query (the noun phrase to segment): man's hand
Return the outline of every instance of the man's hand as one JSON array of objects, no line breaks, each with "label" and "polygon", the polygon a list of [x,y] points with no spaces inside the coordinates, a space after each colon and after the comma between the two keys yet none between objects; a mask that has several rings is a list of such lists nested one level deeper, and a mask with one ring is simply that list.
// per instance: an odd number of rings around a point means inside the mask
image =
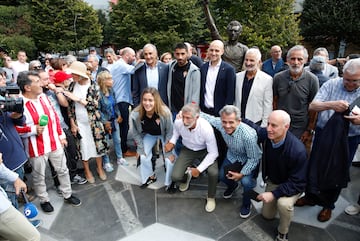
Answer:
[{"label": "man's hand", "polygon": [[19,195],[20,191],[23,190],[26,192],[27,192],[27,187],[25,183],[19,178],[17,178],[14,183],[15,191],[16,195]]},{"label": "man's hand", "polygon": [[236,182],[240,180],[244,175],[241,173],[236,172],[232,171],[228,171],[228,174],[227,172],[226,176],[228,179],[236,181]]},{"label": "man's hand", "polygon": [[112,134],[110,133],[112,133],[112,129],[111,122],[106,122],[104,125],[104,126],[106,133]]},{"label": "man's hand", "polygon": [[257,197],[257,199],[262,201],[266,203],[268,203],[274,200],[275,198],[272,192],[266,192],[259,194]]},{"label": "man's hand", "polygon": [[38,136],[42,134],[45,128],[45,126],[36,125],[36,129],[37,133]]},{"label": "man's hand", "polygon": [[123,121],[123,120],[122,116],[118,116],[117,119],[117,123],[122,123]]},{"label": "man's hand", "polygon": [[18,119],[22,117],[24,115],[21,113],[13,112],[10,114],[10,118],[14,119]]},{"label": "man's hand", "polygon": [[312,135],[310,131],[306,130],[302,135],[300,139],[304,144],[310,141],[312,141]]},{"label": "man's hand", "polygon": [[349,103],[347,101],[341,100],[337,100],[339,101],[333,101],[332,104],[332,109],[336,111],[337,112],[343,112],[349,108]]},{"label": "man's hand", "polygon": [[197,177],[200,175],[200,171],[196,168],[190,168],[192,176],[196,178]]},{"label": "man's hand", "polygon": [[352,112],[352,115],[348,116],[343,116],[347,119],[353,124],[356,125],[360,125],[360,113],[356,113]]},{"label": "man's hand", "polygon": [[165,152],[169,152],[172,151],[175,145],[172,143],[169,142],[165,144]]}]

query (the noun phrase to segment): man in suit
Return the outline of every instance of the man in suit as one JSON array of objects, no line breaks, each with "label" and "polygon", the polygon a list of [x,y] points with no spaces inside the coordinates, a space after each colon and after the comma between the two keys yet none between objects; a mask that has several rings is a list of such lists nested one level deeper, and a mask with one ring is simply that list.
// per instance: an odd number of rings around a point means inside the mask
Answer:
[{"label": "man in suit", "polygon": [[230,105],[234,103],[235,95],[235,86],[236,76],[234,67],[222,60],[221,57],[224,53],[224,45],[222,41],[218,40],[213,40],[208,49],[209,62],[205,64],[200,68],[201,76],[200,101],[200,107],[202,111],[211,115],[219,117],[219,111],[226,105]]},{"label": "man in suit", "polygon": [[109,70],[103,67],[99,66],[99,58],[95,55],[92,54],[88,56],[88,58],[87,62],[89,63],[91,74],[91,80],[92,82],[96,82],[98,80],[96,79],[98,74],[103,71],[108,71],[109,73]]},{"label": "man in suit", "polygon": [[167,89],[168,75],[169,69],[168,65],[158,61],[158,53],[156,48],[153,44],[147,43],[143,48],[143,52],[145,60],[145,64],[138,68],[135,72],[133,76],[132,75],[133,81],[132,91],[134,106],[139,105],[140,99],[141,94],[144,89],[148,87],[152,87],[156,88],[159,92],[161,97],[165,104],[167,104]]},{"label": "man in suit", "polygon": [[265,61],[264,62],[262,66],[262,71],[266,73],[272,77],[274,77],[275,74],[283,70],[284,64],[284,62],[282,58],[282,51],[280,46],[276,45],[275,45],[273,46],[272,46],[270,51],[271,57]]},{"label": "man in suit", "polygon": [[246,118],[263,127],[267,126],[268,117],[272,110],[273,93],[272,86],[273,81],[271,76],[260,70],[261,56],[259,49],[255,48],[251,48],[246,52],[244,66],[246,70],[236,74],[235,103],[233,104],[241,110],[241,118]]}]

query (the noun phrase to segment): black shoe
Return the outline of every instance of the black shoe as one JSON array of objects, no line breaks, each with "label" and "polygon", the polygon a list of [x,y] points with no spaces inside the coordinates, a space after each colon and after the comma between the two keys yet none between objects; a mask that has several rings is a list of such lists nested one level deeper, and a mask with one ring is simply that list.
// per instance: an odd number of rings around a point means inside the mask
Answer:
[{"label": "black shoe", "polygon": [[352,162],[352,166],[356,167],[360,167],[360,161],[356,161],[358,162]]},{"label": "black shoe", "polygon": [[238,183],[235,183],[237,184],[233,187],[228,187],[225,191],[223,195],[224,200],[225,199],[227,199],[231,198],[238,187]]},{"label": "black shoe", "polygon": [[146,182],[147,183],[142,184],[140,187],[141,189],[145,189],[147,186],[157,181],[157,180],[156,176],[152,177],[149,177]]},{"label": "black shoe", "polygon": [[64,201],[67,203],[72,205],[76,207],[76,206],[80,206],[81,204],[80,198],[79,200],[77,197],[76,197],[72,195],[68,198],[64,198]]},{"label": "black shoe", "polygon": [[175,183],[176,182],[172,182],[170,185],[165,187],[165,191],[170,194],[173,194],[177,192],[177,187]]},{"label": "black shoe", "polygon": [[43,202],[45,203],[40,203],[40,205],[42,209],[45,213],[51,213],[55,210],[54,209],[50,202]]}]

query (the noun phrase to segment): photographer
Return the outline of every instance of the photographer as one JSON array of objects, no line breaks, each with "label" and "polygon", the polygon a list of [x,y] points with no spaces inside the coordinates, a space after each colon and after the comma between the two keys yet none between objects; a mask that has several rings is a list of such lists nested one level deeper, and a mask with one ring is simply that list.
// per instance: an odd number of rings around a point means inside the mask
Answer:
[{"label": "photographer", "polygon": [[[19,125],[20,126],[24,124],[25,118],[22,113],[22,103],[18,103],[18,108],[16,108],[17,106],[10,98],[5,96],[6,94],[6,85],[5,72],[0,67],[0,86],[1,90],[0,103],[0,150],[3,154],[4,161],[4,165],[11,170],[17,173],[22,180],[24,176],[24,170],[23,166],[27,161],[27,156],[23,144],[19,135],[16,130],[15,125]],[[14,192],[13,187],[13,183],[8,183],[4,182],[6,183],[1,183],[1,185],[7,193],[10,200],[15,208],[18,208],[18,204],[17,197]],[[17,112],[13,112],[13,109],[18,109]]]}]

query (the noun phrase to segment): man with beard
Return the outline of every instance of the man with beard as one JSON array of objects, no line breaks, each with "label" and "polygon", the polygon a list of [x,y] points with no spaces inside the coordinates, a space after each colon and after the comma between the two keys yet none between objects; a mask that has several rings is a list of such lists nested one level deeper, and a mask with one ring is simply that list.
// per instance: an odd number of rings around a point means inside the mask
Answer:
[{"label": "man with beard", "polygon": [[315,124],[316,114],[314,111],[308,111],[309,104],[313,99],[319,88],[319,83],[317,77],[313,74],[304,70],[304,63],[306,63],[308,58],[308,53],[305,47],[301,45],[296,45],[289,50],[287,54],[287,61],[290,69],[278,73],[274,78],[273,89],[274,100],[273,105],[274,109],[284,110],[291,115],[291,121],[290,130],[295,136],[303,141],[309,150]]},{"label": "man with beard", "polygon": [[[174,147],[179,137],[182,136],[182,141],[183,145],[174,166],[171,178],[173,182],[182,182],[179,186],[179,190],[182,192],[188,190],[192,177],[197,177],[207,169],[208,175],[208,189],[207,202],[205,208],[206,212],[214,212],[216,205],[215,200],[217,181],[218,183],[218,165],[216,159],[218,155],[218,149],[216,144],[216,140],[213,129],[207,121],[199,116],[200,112],[198,105],[188,103],[181,109],[182,115],[182,119],[175,119],[173,130],[173,135],[169,142],[165,146],[165,152],[170,152]],[[191,166],[196,159],[201,160],[200,164],[196,168]]]},{"label": "man with beard", "polygon": [[255,48],[251,48],[246,52],[244,66],[246,70],[236,74],[235,103],[233,104],[241,110],[241,118],[246,118],[263,127],[267,127],[267,119],[272,110],[273,92],[272,87],[273,81],[271,76],[260,70],[261,56],[259,49]]}]

